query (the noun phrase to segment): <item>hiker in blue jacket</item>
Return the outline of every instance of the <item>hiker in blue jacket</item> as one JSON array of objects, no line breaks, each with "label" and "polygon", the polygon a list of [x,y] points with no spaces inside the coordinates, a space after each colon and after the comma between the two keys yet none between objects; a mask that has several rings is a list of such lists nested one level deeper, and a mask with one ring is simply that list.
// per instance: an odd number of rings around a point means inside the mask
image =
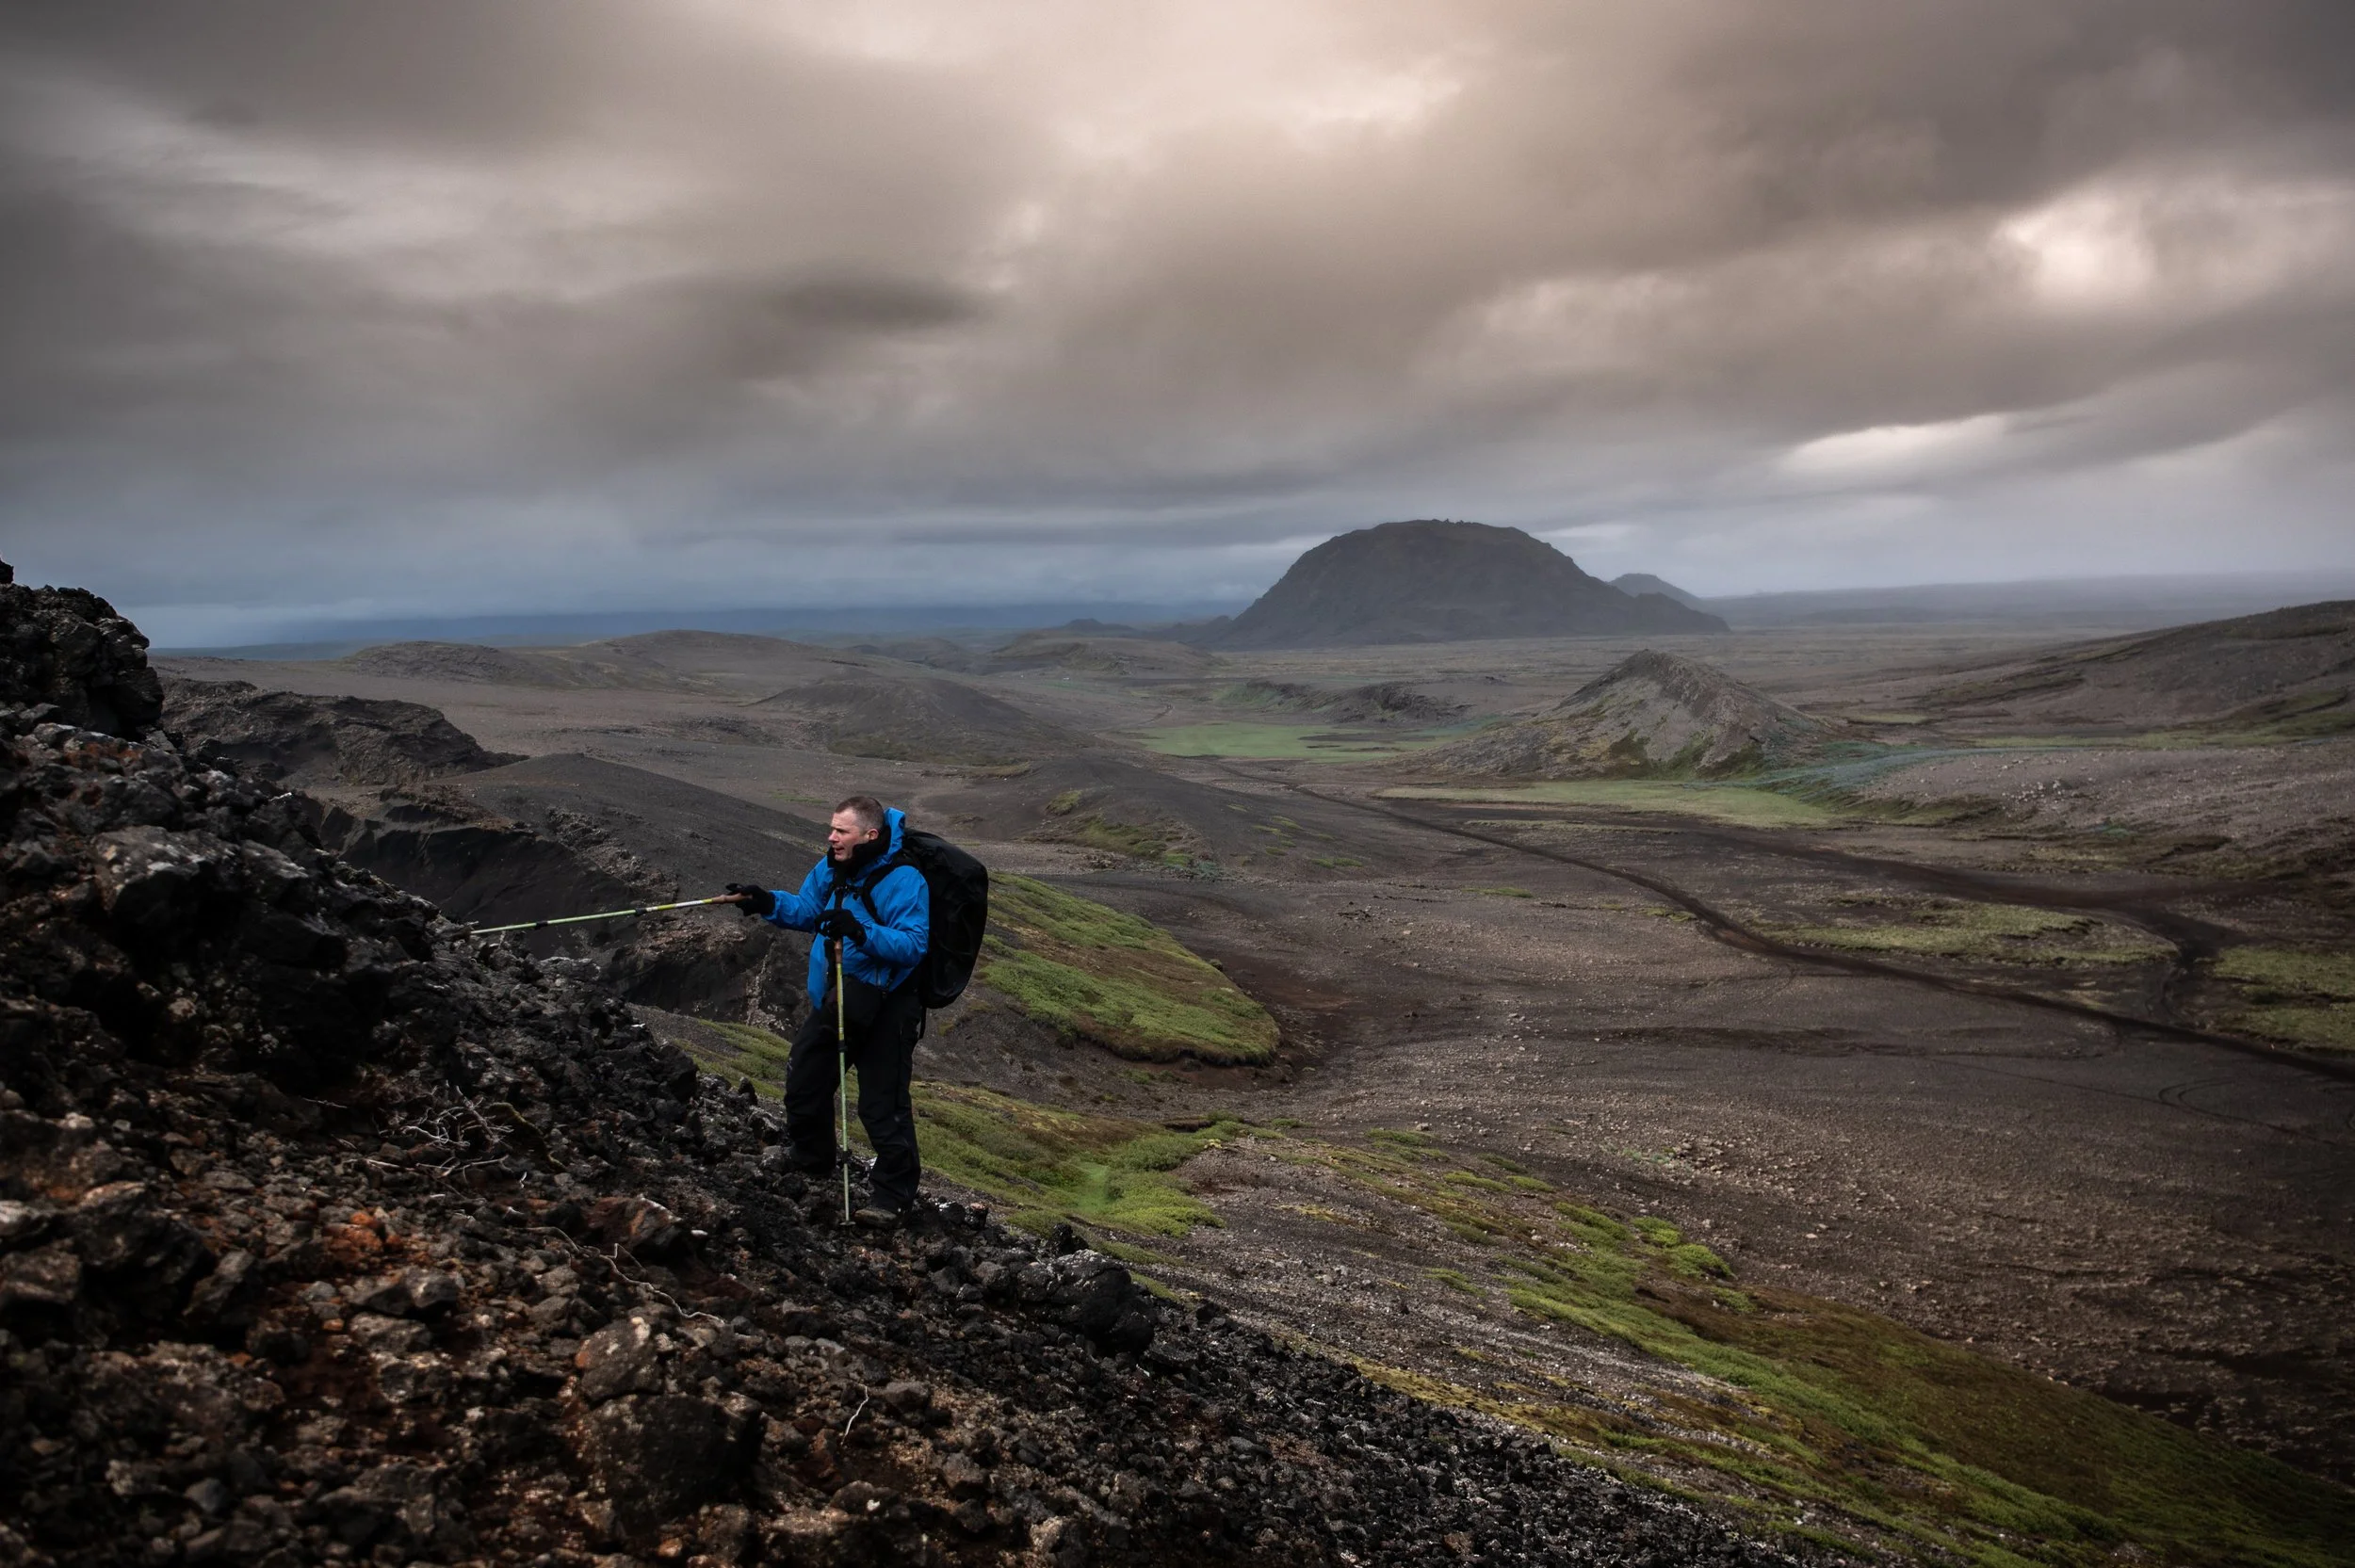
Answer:
[{"label": "hiker in blue jacket", "polygon": [[837,1156],[830,1102],[837,1083],[836,1004],[832,992],[837,955],[843,981],[842,1013],[850,1064],[859,1072],[858,1113],[877,1155],[871,1175],[872,1204],[859,1213],[861,1221],[881,1226],[907,1217],[917,1204],[920,1167],[910,1098],[913,1050],[921,1029],[924,1007],[911,978],[926,953],[930,936],[930,894],[922,872],[897,860],[902,842],[903,814],[866,796],[853,796],[834,807],[828,832],[828,852],[793,894],[732,883],[728,890],[741,910],[789,929],[814,932],[806,992],[813,1008],[792,1042],[785,1092],[793,1168],[811,1174],[831,1173]]}]

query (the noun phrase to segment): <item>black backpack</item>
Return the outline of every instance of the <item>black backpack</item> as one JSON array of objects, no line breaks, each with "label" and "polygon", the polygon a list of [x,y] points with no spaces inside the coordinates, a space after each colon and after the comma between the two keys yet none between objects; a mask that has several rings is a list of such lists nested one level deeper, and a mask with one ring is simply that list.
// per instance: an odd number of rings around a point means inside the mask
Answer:
[{"label": "black backpack", "polygon": [[930,938],[928,947],[912,978],[925,1009],[939,1009],[953,1003],[966,987],[979,958],[987,917],[988,872],[978,859],[936,834],[902,826],[901,849],[851,889],[866,905],[870,917],[880,923],[870,886],[901,864],[917,867],[927,884],[930,903]]}]

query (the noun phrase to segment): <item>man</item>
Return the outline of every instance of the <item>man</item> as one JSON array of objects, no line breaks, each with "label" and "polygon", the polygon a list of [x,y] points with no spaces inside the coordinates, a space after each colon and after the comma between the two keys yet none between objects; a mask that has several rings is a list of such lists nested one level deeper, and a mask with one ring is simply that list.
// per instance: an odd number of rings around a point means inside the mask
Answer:
[{"label": "man", "polygon": [[837,1156],[831,1103],[837,1085],[836,1002],[832,991],[837,968],[843,979],[842,1012],[849,1059],[859,1075],[858,1112],[877,1156],[870,1174],[873,1202],[857,1218],[877,1226],[907,1218],[918,1201],[919,1162],[910,1098],[912,1054],[924,1017],[920,995],[909,981],[928,948],[931,897],[923,874],[911,865],[890,864],[901,847],[904,815],[866,796],[853,796],[833,808],[826,853],[793,894],[732,883],[728,890],[742,911],[787,929],[817,933],[809,956],[806,992],[813,1009],[792,1042],[786,1088],[787,1118],[794,1168],[813,1175],[832,1172]]}]

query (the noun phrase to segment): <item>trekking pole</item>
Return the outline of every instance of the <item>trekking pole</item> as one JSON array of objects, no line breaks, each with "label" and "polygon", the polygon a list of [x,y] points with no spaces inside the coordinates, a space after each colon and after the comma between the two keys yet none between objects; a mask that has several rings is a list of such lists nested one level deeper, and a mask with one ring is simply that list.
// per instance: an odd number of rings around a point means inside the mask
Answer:
[{"label": "trekking pole", "polygon": [[734,901],[734,895],[723,895],[711,897],[629,908],[579,915],[551,918],[488,928],[467,928],[466,934],[470,936],[484,936],[521,930],[534,930],[555,926],[624,917],[673,910]]},{"label": "trekking pole", "polygon": [[841,1174],[843,1222],[846,1226],[853,1222],[851,1201],[851,1158],[848,1138],[847,1050],[842,949],[842,940],[836,937],[831,945],[833,950],[838,1065],[837,1110],[838,1114],[837,1155]]}]

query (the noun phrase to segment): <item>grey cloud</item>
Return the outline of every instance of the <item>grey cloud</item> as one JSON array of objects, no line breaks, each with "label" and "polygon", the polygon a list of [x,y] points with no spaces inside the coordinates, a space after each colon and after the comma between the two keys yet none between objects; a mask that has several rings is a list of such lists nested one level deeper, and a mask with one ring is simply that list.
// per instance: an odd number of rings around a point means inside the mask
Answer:
[{"label": "grey cloud", "polygon": [[[851,12],[719,1],[658,8],[588,0],[224,4],[23,7],[1,22],[0,256],[0,528],[35,571],[251,602],[434,593],[459,547],[470,583],[518,596],[602,590],[544,570],[551,550],[607,565],[612,592],[733,592],[850,525],[918,560],[952,547],[979,580],[1031,581],[1036,551],[1136,553],[1141,586],[1232,575],[1236,550],[1410,513],[1610,528],[1596,549],[1669,551],[1706,536],[1716,561],[1789,572],[1810,505],[1921,518],[1885,537],[1925,568],[2000,508],[2022,551],[2088,554],[2124,526],[2084,492],[2168,456],[2267,441],[2269,469],[2215,484],[2217,504],[2285,551],[2347,551],[2313,522],[2355,408],[2355,13],[2331,0],[1794,0],[1559,7],[1530,0],[1292,0],[1276,8],[885,5]],[[1807,558],[1830,581],[1853,559],[1836,547]],[[1811,447],[1884,427],[1930,434]],[[2196,529],[2168,564],[2201,564]]]}]

